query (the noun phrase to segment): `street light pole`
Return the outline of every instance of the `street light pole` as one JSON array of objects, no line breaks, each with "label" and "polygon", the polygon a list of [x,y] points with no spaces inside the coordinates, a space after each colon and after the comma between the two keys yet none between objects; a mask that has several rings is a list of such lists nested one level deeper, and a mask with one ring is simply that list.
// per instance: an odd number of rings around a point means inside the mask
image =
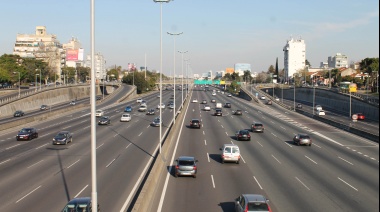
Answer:
[{"label": "street light pole", "polygon": [[37,76],[40,74],[35,74],[35,91],[36,93],[38,89],[37,80]]},{"label": "street light pole", "polygon": [[312,82],[313,88],[313,109],[312,107],[313,111],[313,115],[314,117],[314,113],[315,109],[314,111],[315,103],[315,89],[314,78],[313,80],[313,84]]},{"label": "street light pole", "polygon": [[295,104],[295,92],[296,86],[295,75],[293,75],[293,80],[294,88],[293,86],[294,90],[294,94],[293,98],[294,102],[294,112],[296,107]]},{"label": "street light pole", "polygon": [[19,89],[18,89],[19,91],[18,94],[19,92],[18,96],[20,99],[20,89],[21,85],[20,76],[20,72],[13,72],[14,74],[18,73],[19,77],[19,87],[18,85]]},{"label": "street light pole", "polygon": [[174,95],[174,99],[173,104],[174,102],[173,118],[173,124],[175,124],[175,120],[176,106],[175,102],[176,98],[175,94],[176,92],[176,88],[175,77],[176,79],[175,68],[176,68],[175,66],[176,56],[175,58],[176,53],[175,46],[175,42],[176,36],[178,36],[182,34],[183,34],[183,32],[177,33],[173,33],[167,32],[167,34],[174,36],[174,49],[173,54],[174,52],[174,59],[173,57],[174,62],[172,63],[174,63],[173,72],[173,81],[174,87],[173,91]]},{"label": "street light pole", "polygon": [[184,52],[178,51],[180,54],[181,52],[182,58],[181,57],[182,63],[182,69],[181,67],[182,71],[182,88],[181,86],[182,93],[181,91],[182,95],[182,100],[181,104],[183,104],[183,91],[184,87],[183,82],[183,75],[184,77],[183,72],[183,65],[184,59],[183,58],[183,54],[189,52],[187,51],[182,51]]},{"label": "street light pole", "polygon": [[159,154],[161,154],[161,148],[162,130],[162,71],[163,73],[162,62],[163,58],[162,57],[162,4],[163,2],[168,3],[171,1],[169,0],[152,0],[156,3],[160,3],[160,84],[159,88],[160,92],[160,102],[159,115],[160,120],[159,131]]}]

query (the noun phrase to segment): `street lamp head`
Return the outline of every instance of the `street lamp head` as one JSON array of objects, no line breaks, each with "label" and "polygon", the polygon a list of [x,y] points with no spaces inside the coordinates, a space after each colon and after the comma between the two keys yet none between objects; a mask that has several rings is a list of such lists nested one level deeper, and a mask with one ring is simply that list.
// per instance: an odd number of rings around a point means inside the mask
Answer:
[{"label": "street lamp head", "polygon": [[[167,3],[170,2],[171,0],[153,0],[155,3],[162,3],[164,2]],[[173,0],[172,0],[173,1]]]}]

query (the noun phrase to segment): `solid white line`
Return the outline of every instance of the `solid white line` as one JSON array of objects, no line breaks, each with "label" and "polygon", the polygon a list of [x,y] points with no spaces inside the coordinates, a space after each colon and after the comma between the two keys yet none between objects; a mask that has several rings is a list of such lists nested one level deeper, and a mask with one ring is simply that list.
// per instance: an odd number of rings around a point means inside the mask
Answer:
[{"label": "solid white line", "polygon": [[303,186],[309,190],[310,190],[303,182],[296,177],[295,177]]},{"label": "solid white line", "polygon": [[104,145],[104,143],[103,143],[96,148],[97,149]]},{"label": "solid white line", "polygon": [[76,161],[66,168],[69,168],[76,164],[76,163],[80,161],[80,159]]},{"label": "solid white line", "polygon": [[322,148],[320,146],[313,143],[313,145],[319,147],[317,148]]},{"label": "solid white line", "polygon": [[215,183],[214,182],[213,175],[211,175],[212,185],[213,183],[213,188],[215,188]]},{"label": "solid white line", "polygon": [[208,153],[207,151],[207,156],[208,162],[210,162],[210,158]]},{"label": "solid white line", "polygon": [[345,183],[345,184],[349,186],[355,190],[358,191],[358,189],[357,189],[351,185],[340,178],[338,176],[338,179]]},{"label": "solid white line", "polygon": [[35,163],[27,167],[28,168],[30,168],[34,166],[43,161],[43,160],[40,161]]},{"label": "solid white line", "polygon": [[12,159],[7,159],[9,160],[2,161],[0,164],[0,165],[5,163],[11,160]]},{"label": "solid white line", "polygon": [[307,158],[314,163],[317,164],[317,162],[316,162],[307,156],[305,154],[306,159]]},{"label": "solid white line", "polygon": [[229,133],[225,132],[227,136],[229,135],[227,134]]},{"label": "solid white line", "polygon": [[240,155],[242,160],[243,160],[244,163],[246,163],[243,157],[241,156],[243,155]]},{"label": "solid white line", "polygon": [[32,193],[41,187],[41,185],[39,186],[24,196],[15,202],[16,203],[17,203]]},{"label": "solid white line", "polygon": [[350,164],[350,165],[354,165],[354,164],[340,157],[337,157],[340,159]]},{"label": "solid white line", "polygon": [[331,141],[332,142],[341,146],[344,146],[342,144],[332,139],[317,132],[313,132],[314,134],[326,139],[327,140]]},{"label": "solid white line", "polygon": [[141,133],[137,136],[141,136],[142,135],[142,131]]},{"label": "solid white line", "polygon": [[205,135],[205,131],[203,131],[203,135]]},{"label": "solid white line", "polygon": [[117,137],[119,135],[117,134],[116,134],[112,137]]},{"label": "solid white line", "polygon": [[113,159],[110,163],[106,165],[106,169],[107,168],[117,159]]},{"label": "solid white line", "polygon": [[277,162],[281,164],[281,163],[276,157],[272,155],[272,156]]},{"label": "solid white line", "polygon": [[259,182],[258,181],[254,175],[253,177],[254,179],[262,191],[262,189],[263,189]]},{"label": "solid white line", "polygon": [[76,196],[74,196],[74,198],[78,197],[81,193],[82,192],[89,186],[87,184],[82,190],[78,192]]}]

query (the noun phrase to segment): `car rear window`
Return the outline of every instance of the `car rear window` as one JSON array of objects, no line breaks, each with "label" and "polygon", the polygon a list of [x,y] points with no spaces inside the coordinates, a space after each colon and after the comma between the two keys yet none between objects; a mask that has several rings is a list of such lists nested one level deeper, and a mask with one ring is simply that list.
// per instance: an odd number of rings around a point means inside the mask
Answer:
[{"label": "car rear window", "polygon": [[268,205],[265,203],[257,202],[253,202],[255,203],[248,203],[248,211],[269,211]]},{"label": "car rear window", "polygon": [[307,135],[301,135],[300,138],[303,139],[309,139],[311,138]]},{"label": "car rear window", "polygon": [[183,160],[179,160],[178,164],[182,166],[190,166],[194,165],[194,161]]},{"label": "car rear window", "polygon": [[258,126],[264,126],[260,123],[256,123],[253,125]]},{"label": "car rear window", "polygon": [[199,123],[199,120],[192,120],[192,123]]}]

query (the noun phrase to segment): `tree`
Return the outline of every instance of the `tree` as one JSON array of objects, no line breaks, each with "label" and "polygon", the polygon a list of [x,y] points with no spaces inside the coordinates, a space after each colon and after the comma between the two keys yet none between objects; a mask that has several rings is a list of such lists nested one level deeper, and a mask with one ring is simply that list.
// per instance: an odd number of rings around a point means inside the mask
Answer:
[{"label": "tree", "polygon": [[249,70],[245,70],[247,71],[244,71],[243,80],[245,82],[249,82],[250,83],[252,79],[251,72]]},{"label": "tree", "polygon": [[262,83],[267,82],[268,76],[266,73],[262,72],[257,75],[257,79],[256,79],[258,83]]},{"label": "tree", "polygon": [[306,59],[305,61],[305,65],[311,67],[312,67],[309,61]]},{"label": "tree", "polygon": [[276,74],[275,69],[273,65],[269,65],[271,66],[269,67],[267,73],[270,74],[270,73],[275,74],[275,72]]},{"label": "tree", "polygon": [[222,80],[227,81],[231,81],[232,79],[231,74],[230,73],[226,73],[222,78]]}]

